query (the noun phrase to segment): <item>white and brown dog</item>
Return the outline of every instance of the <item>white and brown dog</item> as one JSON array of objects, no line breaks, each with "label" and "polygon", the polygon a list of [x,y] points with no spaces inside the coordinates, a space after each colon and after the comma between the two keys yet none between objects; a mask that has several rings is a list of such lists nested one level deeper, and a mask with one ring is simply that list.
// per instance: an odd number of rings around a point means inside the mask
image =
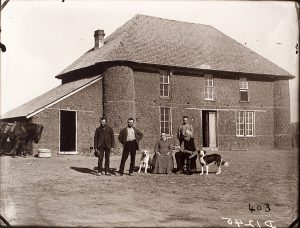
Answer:
[{"label": "white and brown dog", "polygon": [[227,161],[223,161],[221,155],[217,154],[214,154],[206,155],[206,151],[202,150],[201,149],[198,153],[199,157],[199,161],[201,166],[201,171],[200,175],[203,175],[204,167],[205,165],[206,169],[206,175],[208,175],[209,165],[214,164],[218,167],[218,170],[216,174],[221,174],[221,165],[228,166],[229,166],[229,163]]},{"label": "white and brown dog", "polygon": [[140,166],[138,172],[139,173],[140,173],[142,168],[144,167],[145,171],[145,173],[147,173],[148,165],[151,170],[151,160],[150,155],[148,151],[149,150],[142,150],[142,153],[140,161]]}]

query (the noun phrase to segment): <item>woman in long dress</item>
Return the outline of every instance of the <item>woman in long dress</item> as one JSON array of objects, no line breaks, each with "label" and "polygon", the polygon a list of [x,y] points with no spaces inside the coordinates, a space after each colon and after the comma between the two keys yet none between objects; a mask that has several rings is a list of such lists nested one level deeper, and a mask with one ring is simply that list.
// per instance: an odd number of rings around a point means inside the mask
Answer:
[{"label": "woman in long dress", "polygon": [[173,163],[172,150],[173,146],[170,140],[168,140],[165,133],[161,133],[161,138],[156,144],[154,149],[155,153],[154,157],[153,158],[153,168],[152,173],[157,174],[172,174],[173,167]]}]

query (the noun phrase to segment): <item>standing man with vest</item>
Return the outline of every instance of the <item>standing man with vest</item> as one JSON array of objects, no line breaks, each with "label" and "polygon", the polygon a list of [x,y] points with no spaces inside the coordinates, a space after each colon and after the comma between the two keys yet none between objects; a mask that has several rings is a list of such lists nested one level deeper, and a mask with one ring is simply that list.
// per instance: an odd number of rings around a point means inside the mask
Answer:
[{"label": "standing man with vest", "polygon": [[121,130],[118,138],[121,143],[124,146],[119,170],[120,175],[124,175],[124,169],[126,161],[130,153],[130,157],[131,159],[130,164],[129,175],[133,176],[133,173],[135,165],[135,160],[136,152],[139,148],[139,142],[142,138],[143,137],[143,133],[134,127],[133,126],[134,122],[134,118],[129,118],[127,121],[127,127]]},{"label": "standing man with vest", "polygon": [[194,137],[194,130],[192,125],[188,123],[188,116],[183,116],[182,121],[183,119],[183,123],[178,126],[177,136],[181,147],[182,142],[184,141],[184,137],[186,133],[186,131],[190,131],[191,133],[191,137]]},{"label": "standing man with vest", "polygon": [[114,137],[114,133],[113,129],[109,126],[107,124],[107,119],[103,117],[100,120],[100,127],[97,128],[95,132],[94,141],[94,148],[95,148],[98,159],[98,175],[100,175],[104,174],[103,171],[103,159],[105,155],[105,175],[110,175],[109,164],[110,166],[110,153],[114,151],[113,150],[115,142]]}]

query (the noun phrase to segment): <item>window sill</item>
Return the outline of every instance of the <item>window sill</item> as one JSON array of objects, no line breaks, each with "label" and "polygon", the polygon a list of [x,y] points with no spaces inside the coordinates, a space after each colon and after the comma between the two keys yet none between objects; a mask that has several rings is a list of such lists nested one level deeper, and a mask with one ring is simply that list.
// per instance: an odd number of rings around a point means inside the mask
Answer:
[{"label": "window sill", "polygon": [[255,138],[257,136],[235,136],[238,138]]},{"label": "window sill", "polygon": [[215,100],[213,99],[206,99],[205,97],[205,101],[211,101],[215,102]]},{"label": "window sill", "polygon": [[241,103],[250,103],[250,101],[238,101]]},{"label": "window sill", "polygon": [[164,97],[160,96],[160,99],[171,99],[171,97]]}]

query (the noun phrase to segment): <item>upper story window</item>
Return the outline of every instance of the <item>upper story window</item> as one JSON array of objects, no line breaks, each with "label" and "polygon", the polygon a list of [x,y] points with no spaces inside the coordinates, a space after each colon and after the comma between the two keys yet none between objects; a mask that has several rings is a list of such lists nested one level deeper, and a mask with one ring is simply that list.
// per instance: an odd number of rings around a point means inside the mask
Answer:
[{"label": "upper story window", "polygon": [[246,77],[241,77],[239,81],[240,93],[240,101],[243,102],[247,102],[249,101],[248,88],[248,82]]},{"label": "upper story window", "polygon": [[209,74],[205,74],[204,76],[205,80],[205,89],[204,94],[205,92],[204,96],[205,94],[205,100],[214,100],[214,80],[213,75]]},{"label": "upper story window", "polygon": [[160,125],[161,133],[166,133],[167,135],[171,135],[172,133],[172,126],[171,109],[169,108],[161,107],[160,110]]},{"label": "upper story window", "polygon": [[252,111],[238,111],[236,117],[236,136],[244,137],[245,136],[254,136],[254,112]]},{"label": "upper story window", "polygon": [[171,97],[170,96],[170,71],[166,70],[162,70],[164,71],[160,71],[160,97],[167,98]]}]

